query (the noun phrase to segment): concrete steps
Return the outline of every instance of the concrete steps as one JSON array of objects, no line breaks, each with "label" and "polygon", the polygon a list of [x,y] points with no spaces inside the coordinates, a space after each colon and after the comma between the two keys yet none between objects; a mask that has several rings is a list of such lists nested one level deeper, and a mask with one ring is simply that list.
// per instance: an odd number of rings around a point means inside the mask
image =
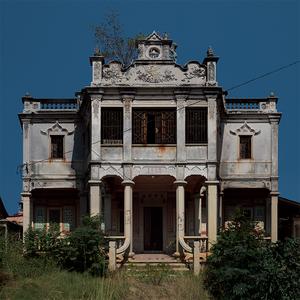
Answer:
[{"label": "concrete steps", "polygon": [[151,272],[165,272],[169,273],[180,272],[185,272],[190,271],[186,264],[181,262],[174,258],[165,254],[136,254],[133,258],[129,258],[127,262],[122,266],[123,269],[130,272],[140,272],[144,273]]}]

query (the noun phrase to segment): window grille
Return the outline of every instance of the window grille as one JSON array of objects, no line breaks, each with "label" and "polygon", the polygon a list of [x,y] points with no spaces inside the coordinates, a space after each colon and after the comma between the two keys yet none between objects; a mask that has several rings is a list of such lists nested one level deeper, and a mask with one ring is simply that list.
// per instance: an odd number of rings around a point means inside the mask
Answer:
[{"label": "window grille", "polygon": [[240,159],[250,159],[251,157],[251,136],[240,136]]},{"label": "window grille", "polygon": [[208,139],[207,134],[207,108],[186,108],[186,143],[188,144],[203,143],[207,143]]},{"label": "window grille", "polygon": [[123,112],[122,108],[103,108],[101,112],[101,118],[102,122],[101,127],[101,136],[102,144],[122,144],[123,142]]},{"label": "window grille", "polygon": [[176,110],[133,110],[133,144],[176,144]]},{"label": "window grille", "polygon": [[52,135],[51,137],[50,135],[51,143],[51,158],[54,159],[62,159],[64,156],[63,150],[63,146],[64,136],[62,135]]}]

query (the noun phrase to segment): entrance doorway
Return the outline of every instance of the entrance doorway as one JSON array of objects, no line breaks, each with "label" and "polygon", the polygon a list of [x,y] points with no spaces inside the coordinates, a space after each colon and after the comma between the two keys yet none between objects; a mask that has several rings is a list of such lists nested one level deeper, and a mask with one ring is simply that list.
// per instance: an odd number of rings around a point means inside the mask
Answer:
[{"label": "entrance doorway", "polygon": [[162,207],[144,207],[144,250],[147,251],[162,251],[163,249],[163,211]]}]

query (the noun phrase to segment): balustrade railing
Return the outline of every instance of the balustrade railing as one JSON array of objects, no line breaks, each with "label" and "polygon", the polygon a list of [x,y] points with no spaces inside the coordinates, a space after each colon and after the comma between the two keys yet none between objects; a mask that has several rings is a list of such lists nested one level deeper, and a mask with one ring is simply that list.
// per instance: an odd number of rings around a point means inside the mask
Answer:
[{"label": "balustrade railing", "polygon": [[194,241],[199,241],[200,245],[200,253],[204,253],[208,252],[208,237],[206,236],[184,236],[184,239],[188,245],[192,248],[194,247]]},{"label": "balustrade railing", "polygon": [[43,110],[77,110],[78,108],[78,104],[76,99],[60,99],[54,100],[50,99],[46,99],[44,100],[40,100],[40,109]]},{"label": "balustrade railing", "polygon": [[261,102],[265,101],[266,100],[254,99],[226,99],[225,105],[227,110],[260,110],[261,108]]}]

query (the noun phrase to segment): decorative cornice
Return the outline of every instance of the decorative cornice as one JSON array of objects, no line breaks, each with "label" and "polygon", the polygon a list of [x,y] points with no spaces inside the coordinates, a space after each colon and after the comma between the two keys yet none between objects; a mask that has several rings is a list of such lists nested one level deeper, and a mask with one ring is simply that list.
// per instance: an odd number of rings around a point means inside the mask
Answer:
[{"label": "decorative cornice", "polygon": [[230,133],[234,135],[258,135],[261,131],[262,130],[258,130],[258,131],[248,125],[249,124],[245,121],[243,125],[235,130],[230,130]]},{"label": "decorative cornice", "polygon": [[68,129],[64,128],[60,125],[58,121],[56,121],[56,123],[52,126],[50,127],[46,130],[45,131],[41,130],[39,131],[44,135],[49,135],[53,133],[62,133],[66,135],[72,135],[74,133],[74,129],[73,131],[69,131]]}]

